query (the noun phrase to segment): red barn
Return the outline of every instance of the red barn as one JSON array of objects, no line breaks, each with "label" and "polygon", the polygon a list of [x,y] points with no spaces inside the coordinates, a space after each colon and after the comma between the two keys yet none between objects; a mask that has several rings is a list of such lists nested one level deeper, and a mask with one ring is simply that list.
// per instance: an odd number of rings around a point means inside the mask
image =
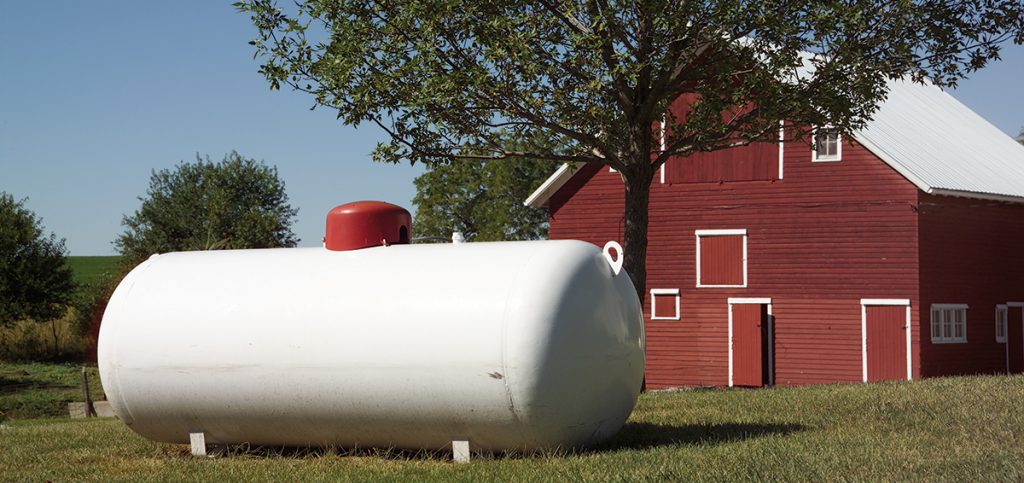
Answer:
[{"label": "red barn", "polygon": [[[651,190],[647,293],[644,306],[647,329],[647,386],[757,386],[912,379],[956,374],[1024,372],[1024,148],[936,86],[894,82],[889,97],[866,129],[849,136],[819,129],[819,142],[770,143],[672,159],[662,169]],[[596,165],[563,166],[526,201],[528,205],[549,208],[551,239],[584,239],[596,244],[623,239],[623,185],[617,173]]]}]

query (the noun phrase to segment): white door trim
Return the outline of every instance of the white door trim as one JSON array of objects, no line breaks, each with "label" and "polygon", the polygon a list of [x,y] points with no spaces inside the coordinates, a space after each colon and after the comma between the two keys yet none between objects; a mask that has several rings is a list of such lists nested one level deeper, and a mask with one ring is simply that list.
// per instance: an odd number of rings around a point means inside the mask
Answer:
[{"label": "white door trim", "polygon": [[[1010,375],[1009,364],[1010,357],[1009,352],[1009,344],[1010,346],[1009,337],[1009,313],[1007,319],[1007,326],[1006,331],[1007,341],[1005,345],[1006,373]],[[1022,347],[1024,347],[1024,302],[1012,302],[1006,302],[1007,308],[1022,308]]]},{"label": "white door trim", "polygon": [[904,329],[906,333],[906,380],[912,380],[912,347],[911,308],[909,299],[875,299],[863,298],[861,301],[861,315],[862,381],[867,383],[868,379],[866,325],[866,308],[869,306],[905,306],[906,308]]},{"label": "white door trim", "polygon": [[774,326],[774,320],[772,302],[772,298],[759,298],[739,297],[739,298],[727,298],[728,313],[728,386],[733,388],[734,384],[733,320],[733,312],[732,307],[736,304],[754,304],[767,306],[768,358],[768,369],[769,377],[768,386],[774,386],[774,342],[773,338]]}]

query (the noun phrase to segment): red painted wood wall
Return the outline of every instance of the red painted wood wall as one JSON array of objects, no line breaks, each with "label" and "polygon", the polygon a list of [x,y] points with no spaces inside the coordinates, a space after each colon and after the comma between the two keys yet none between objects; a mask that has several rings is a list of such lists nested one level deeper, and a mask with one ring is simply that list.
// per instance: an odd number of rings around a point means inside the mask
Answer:
[{"label": "red painted wood wall", "polygon": [[[660,183],[657,174],[651,192],[647,288],[679,288],[681,293],[681,320],[650,320],[650,296],[644,297],[648,342],[647,387],[723,385],[728,384],[727,298],[732,297],[772,297],[775,320],[775,382],[784,385],[862,380],[860,298],[907,298],[917,308],[919,287],[917,206],[919,190],[862,147],[846,142],[841,163],[811,163],[811,147],[806,143],[786,144],[782,180],[711,183]],[[623,187],[618,174],[592,165],[583,169],[551,199],[551,239],[584,239],[600,246],[610,239],[622,241]],[[696,288],[695,229],[747,229],[748,239],[748,288]],[[666,167],[668,181],[679,160],[671,160]],[[919,313],[914,312],[914,336],[917,341]],[[914,368],[919,367],[918,350],[913,353]]]},{"label": "red painted wood wall", "polygon": [[[923,320],[922,375],[927,376],[1006,372],[1006,345],[995,341],[995,305],[1010,302],[1024,302],[1024,205],[1001,202],[921,194],[919,195],[921,259],[921,297],[920,314]],[[967,343],[930,344],[930,305],[934,303],[967,304]],[[1022,317],[1020,309],[1010,308],[1008,324],[1018,335]]]}]

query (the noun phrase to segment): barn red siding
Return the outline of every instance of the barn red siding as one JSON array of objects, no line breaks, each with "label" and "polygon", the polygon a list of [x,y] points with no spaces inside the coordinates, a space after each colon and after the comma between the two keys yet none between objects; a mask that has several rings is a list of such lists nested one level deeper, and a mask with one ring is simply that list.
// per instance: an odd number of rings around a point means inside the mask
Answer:
[{"label": "barn red siding", "polygon": [[[862,147],[846,142],[841,163],[811,163],[811,148],[805,143],[787,143],[784,152],[784,179],[769,181],[660,184],[656,178],[651,194],[647,288],[679,288],[681,293],[681,320],[650,320],[650,295],[644,297],[648,341],[647,384],[649,388],[728,384],[728,297],[771,297],[775,322],[775,382],[784,385],[862,380],[861,298],[909,298],[914,309],[918,305],[917,189]],[[618,174],[593,166],[585,168],[551,199],[551,239],[579,238],[602,246],[609,239],[622,241],[623,187]],[[747,229],[748,241],[748,288],[696,288],[695,229]],[[913,313],[914,341],[918,340],[918,312]],[[672,160],[666,167],[669,180],[679,160]],[[918,368],[918,355],[915,349],[913,365]]]},{"label": "barn red siding", "polygon": [[[921,371],[924,376],[1006,372],[1006,346],[995,341],[995,305],[1010,302],[1024,302],[1024,205],[971,199],[929,195],[921,193],[919,198],[921,258],[920,274],[921,284],[922,350],[923,357]],[[932,344],[929,306],[935,303],[967,303],[967,342],[960,344]],[[1010,308],[1008,324],[1012,327],[1021,324],[1021,311]]]},{"label": "barn red siding", "polygon": [[670,183],[692,183],[733,181],[778,180],[778,145],[774,143],[755,143],[750,145],[726,150],[692,154],[673,163],[675,169],[666,171],[666,181]]}]

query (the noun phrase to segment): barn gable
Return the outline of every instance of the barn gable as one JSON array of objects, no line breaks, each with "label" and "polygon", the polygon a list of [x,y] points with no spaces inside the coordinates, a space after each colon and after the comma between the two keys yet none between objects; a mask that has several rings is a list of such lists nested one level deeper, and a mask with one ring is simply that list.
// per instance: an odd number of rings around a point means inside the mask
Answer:
[{"label": "barn gable", "polygon": [[[1018,202],[1024,202],[1024,147],[951,96],[932,84],[920,84],[904,81],[891,81],[889,95],[867,127],[851,136],[858,142],[925,193]],[[579,163],[574,166],[564,165],[523,202],[527,206],[544,207],[555,193],[567,183],[583,164]]]}]

